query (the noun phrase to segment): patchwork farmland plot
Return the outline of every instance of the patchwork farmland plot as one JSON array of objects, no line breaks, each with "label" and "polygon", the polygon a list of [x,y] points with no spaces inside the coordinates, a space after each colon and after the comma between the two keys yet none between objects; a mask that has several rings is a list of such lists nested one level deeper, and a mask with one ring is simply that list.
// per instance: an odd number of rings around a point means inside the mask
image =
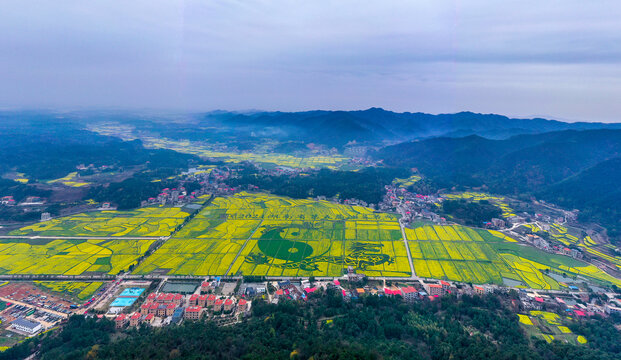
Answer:
[{"label": "patchwork farmland plot", "polygon": [[409,276],[411,272],[399,225],[395,216],[389,214],[375,213],[369,208],[334,204],[326,201],[298,200],[263,194],[240,193],[233,197],[216,199],[137,268],[135,273],[144,274],[155,272],[164,272],[174,275],[231,275],[235,274],[269,276],[340,276],[349,265],[370,276]]},{"label": "patchwork farmland plot", "polygon": [[516,280],[531,288],[546,289],[559,289],[560,285],[553,277],[547,276],[549,272],[563,273],[573,276],[582,276],[602,283],[621,285],[621,281],[613,277],[594,266],[565,256],[546,253],[530,246],[520,245],[513,239],[497,231],[473,229],[457,225],[441,226],[424,225],[411,229],[404,229],[413,260],[416,276],[474,283],[490,283],[503,284],[504,279]]},{"label": "patchwork farmland plot", "polygon": [[136,264],[138,260],[149,248],[155,240],[60,240],[36,239],[32,240],[18,239],[3,239],[0,243],[0,274],[26,274],[39,275],[43,274],[62,275],[81,275],[91,273],[98,273],[117,274],[121,271],[127,271],[131,264]]},{"label": "patchwork farmland plot", "polygon": [[47,290],[77,298],[79,300],[85,300],[91,297],[104,283],[102,282],[90,282],[68,281],[34,281],[35,284],[46,289]]},{"label": "patchwork farmland plot", "polygon": [[[187,140],[175,140],[159,138],[143,137],[141,139],[146,147],[151,148],[171,149],[183,153],[189,153],[203,157],[212,158],[231,163],[237,163],[247,161],[264,165],[280,166],[284,166],[296,168],[328,168],[335,169],[348,164],[351,158],[339,155],[327,156],[316,155],[303,157],[286,154],[282,154],[267,152],[249,152],[243,153],[215,151],[207,146]],[[100,131],[104,129],[96,130],[94,131]]]},{"label": "patchwork farmland plot", "polygon": [[515,215],[514,211],[507,203],[505,198],[500,196],[494,196],[486,193],[472,192],[462,192],[464,193],[452,194],[443,194],[442,196],[447,199],[452,200],[460,199],[464,199],[477,202],[483,200],[489,201],[501,209],[503,217],[507,218]]},{"label": "patchwork farmland plot", "polygon": [[393,181],[393,185],[406,188],[413,185],[414,184],[422,179],[422,177],[418,175],[413,175],[405,179],[397,178]]},{"label": "patchwork farmland plot", "polygon": [[178,225],[182,224],[189,213],[178,207],[148,207],[130,211],[100,211],[83,213],[42,222],[12,231],[10,235],[70,236],[111,236],[148,237],[169,236]]},{"label": "patchwork farmland plot", "polygon": [[413,260],[416,274],[421,277],[433,278],[476,283],[490,283],[503,284],[503,278],[510,277],[515,277],[510,268],[502,258],[487,242],[485,238],[491,238],[503,241],[499,238],[495,238],[492,234],[457,225],[450,226],[426,225],[413,229],[405,228],[406,235]]},{"label": "patchwork farmland plot", "polygon": [[[581,230],[576,228],[568,227],[555,223],[550,225],[549,231],[542,230],[538,225],[528,224],[521,226],[535,233],[546,233],[551,238],[561,243],[566,246],[576,245],[582,249],[582,251],[606,260],[614,264],[621,269],[621,256],[615,255],[614,251],[616,248],[609,244],[605,244],[601,245],[596,243],[589,235],[582,238]],[[579,241],[581,237],[583,241]],[[611,248],[606,247],[611,246]]]},{"label": "patchwork farmland plot", "polygon": [[534,311],[530,311],[530,316],[525,314],[517,314],[521,325],[528,335],[543,339],[550,343],[555,340],[575,345],[587,343],[585,336],[574,334],[567,326],[562,325],[571,322],[570,318],[565,318],[555,313],[544,311]]}]

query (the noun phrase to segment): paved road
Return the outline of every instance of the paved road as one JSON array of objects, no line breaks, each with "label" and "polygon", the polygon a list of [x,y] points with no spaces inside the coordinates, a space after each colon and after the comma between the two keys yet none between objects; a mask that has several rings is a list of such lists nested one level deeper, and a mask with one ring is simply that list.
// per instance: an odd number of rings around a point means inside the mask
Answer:
[{"label": "paved road", "polygon": [[406,249],[411,270],[412,276],[410,277],[415,278],[417,278],[414,268],[412,257],[410,251],[409,246],[406,235],[405,236],[404,226],[402,222],[402,219],[399,219],[399,223],[401,230],[403,239]]},{"label": "paved road", "polygon": [[226,273],[224,274],[228,274],[232,267],[233,266],[244,249],[249,240],[251,239],[257,230],[261,227],[263,220],[262,218],[260,222],[257,226],[252,232],[246,240],[238,252],[228,268]]},{"label": "paved road", "polygon": [[119,283],[128,275],[124,273],[124,274],[117,276],[114,282],[110,283],[108,287],[104,293],[97,297],[95,301],[91,303],[88,307],[84,308],[84,313],[88,312],[89,309],[98,308],[102,308],[116,293],[119,287]]}]

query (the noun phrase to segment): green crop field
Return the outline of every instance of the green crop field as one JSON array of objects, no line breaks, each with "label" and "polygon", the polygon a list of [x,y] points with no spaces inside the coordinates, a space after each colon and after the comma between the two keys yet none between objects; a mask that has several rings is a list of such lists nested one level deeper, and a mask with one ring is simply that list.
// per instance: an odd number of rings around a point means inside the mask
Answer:
[{"label": "green crop field", "polygon": [[70,236],[115,236],[148,237],[167,236],[171,234],[178,225],[182,224],[189,213],[178,207],[147,207],[131,211],[103,211],[82,213],[38,223],[12,231],[10,235]]},{"label": "green crop field", "polygon": [[91,273],[100,273],[117,274],[121,271],[127,271],[130,265],[136,264],[138,259],[149,249],[154,240],[91,240],[15,239],[2,239],[0,243],[0,274],[27,274],[38,275],[42,274],[63,275],[81,275]]},{"label": "green crop field", "polygon": [[317,276],[341,276],[348,265],[370,276],[409,276],[411,272],[399,225],[394,215],[377,213],[368,208],[335,204],[325,201],[299,200],[263,194],[240,193],[232,197],[216,199],[137,268],[135,273],[144,274],[158,271],[176,275],[222,275]]},{"label": "green crop field", "polygon": [[549,272],[563,273],[573,276],[582,276],[602,283],[621,285],[621,281],[609,275],[596,267],[570,257],[547,253],[532,247],[519,244],[511,238],[497,231],[474,229],[456,225],[441,226],[435,225],[424,225],[411,229],[404,229],[412,256],[416,275],[423,277],[475,283],[488,283],[503,284],[508,279],[522,282],[524,286],[540,289],[559,289],[563,285],[550,276]]}]

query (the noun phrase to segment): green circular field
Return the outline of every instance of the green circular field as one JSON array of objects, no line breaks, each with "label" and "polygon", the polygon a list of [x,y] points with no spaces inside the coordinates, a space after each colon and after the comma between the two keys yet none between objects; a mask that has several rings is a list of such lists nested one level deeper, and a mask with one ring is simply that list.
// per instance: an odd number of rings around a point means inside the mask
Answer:
[{"label": "green circular field", "polygon": [[297,262],[301,261],[309,256],[313,253],[313,248],[309,245],[305,243],[291,241],[281,238],[280,233],[284,228],[277,228],[268,231],[262,235],[257,244],[260,250],[266,255],[277,259]]}]

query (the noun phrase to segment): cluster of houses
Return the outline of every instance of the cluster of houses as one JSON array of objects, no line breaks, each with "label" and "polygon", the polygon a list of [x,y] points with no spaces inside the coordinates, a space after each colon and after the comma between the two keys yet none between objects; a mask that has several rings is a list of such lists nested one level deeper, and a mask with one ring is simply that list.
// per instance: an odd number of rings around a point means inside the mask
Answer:
[{"label": "cluster of houses", "polygon": [[535,247],[544,251],[558,254],[563,255],[570,256],[575,259],[582,259],[584,255],[579,249],[575,248],[570,248],[563,245],[555,244],[551,244],[546,240],[536,235],[530,234],[526,234],[522,239],[526,240],[526,242],[531,244]]},{"label": "cluster of houses", "polygon": [[[122,328],[127,325],[132,326],[137,326],[142,323],[146,323],[151,325],[162,324],[176,324],[184,320],[199,320],[208,310],[215,315],[222,314],[228,314],[232,315],[249,312],[251,302],[243,298],[237,299],[234,297],[223,297],[212,294],[197,294],[185,295],[178,293],[154,293],[149,294],[145,302],[140,306],[139,310],[131,314],[120,314],[115,317],[116,328]],[[201,292],[211,288],[212,284],[208,282],[204,282],[201,287]]]},{"label": "cluster of houses", "polygon": [[141,202],[141,206],[146,206],[155,204],[166,205],[181,205],[186,203],[191,202],[201,195],[205,194],[205,192],[202,188],[191,192],[189,195],[184,187],[177,188],[164,188],[160,194],[156,197],[151,197]]},{"label": "cluster of houses", "polygon": [[608,292],[603,294],[603,298],[590,296],[588,292],[580,292],[576,286],[569,286],[572,293],[561,294],[557,293],[553,294],[546,294],[535,291],[520,290],[519,297],[520,304],[524,309],[537,310],[543,310],[559,312],[563,311],[574,316],[585,317],[597,315],[605,317],[614,313],[621,314],[621,295]]},{"label": "cluster of houses", "polygon": [[[397,285],[387,285],[383,286],[371,285],[366,285],[358,287],[343,286],[338,278],[331,281],[319,281],[312,285],[306,279],[296,283],[289,280],[272,283],[276,289],[271,295],[271,303],[277,303],[283,299],[298,300],[307,300],[309,294],[315,292],[320,288],[335,289],[348,301],[354,300],[364,296],[400,296],[407,302],[413,302],[428,299],[432,301],[436,298],[450,294],[459,295],[483,295],[496,292],[508,292],[511,288],[492,285],[473,285],[443,281],[427,281],[417,280],[401,282]],[[511,300],[516,311],[524,309],[554,311],[559,312],[564,311],[575,316],[591,316],[596,315],[606,316],[613,313],[621,313],[621,295],[614,293],[601,293],[598,295],[605,295],[606,301],[602,300],[602,296],[592,296],[573,285],[568,285],[567,292],[551,291],[519,290],[519,300]]]},{"label": "cluster of houses", "polygon": [[441,202],[441,198],[435,195],[429,195],[417,194],[407,191],[405,188],[393,185],[385,185],[386,193],[382,201],[378,206],[378,210],[385,212],[397,212],[402,215],[402,219],[407,223],[412,221],[416,218],[426,219],[438,223],[444,223],[447,221],[439,215],[432,211],[437,203]]},{"label": "cluster of houses", "polygon": [[18,203],[17,202],[12,195],[4,196],[0,197],[0,205],[11,206],[37,206],[44,205],[46,201],[42,198],[37,196],[28,196],[22,201]]},{"label": "cluster of houses", "polygon": [[[302,280],[298,282],[294,282],[287,280],[272,283],[276,290],[271,295],[271,302],[276,303],[283,299],[298,300],[306,300],[309,294],[313,293],[320,288],[335,289],[347,300],[356,299],[362,296],[368,295],[389,296],[401,296],[407,302],[428,298],[432,299],[449,294],[477,294],[481,295],[493,292],[497,287],[492,285],[470,286],[466,284],[458,284],[445,281],[424,281],[412,280],[402,284],[400,286],[394,285],[381,287],[370,285],[366,285],[358,287],[347,287],[342,285],[340,279],[335,279],[332,281],[321,281],[317,282],[312,286],[308,280]],[[348,285],[357,283],[348,281]],[[349,280],[346,274],[344,280]]]}]

